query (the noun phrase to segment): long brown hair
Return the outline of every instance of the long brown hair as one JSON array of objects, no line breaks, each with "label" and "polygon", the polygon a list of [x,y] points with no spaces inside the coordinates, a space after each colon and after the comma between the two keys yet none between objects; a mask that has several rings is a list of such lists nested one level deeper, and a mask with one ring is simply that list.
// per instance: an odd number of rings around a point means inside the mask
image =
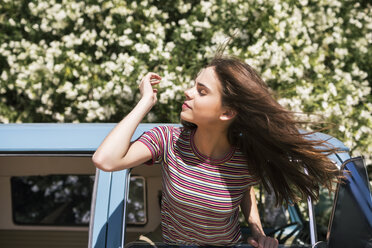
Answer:
[{"label": "long brown hair", "polygon": [[[323,185],[332,191],[332,183],[339,180],[341,175],[335,164],[326,156],[335,151],[320,141],[306,138],[306,134],[299,131],[299,126],[302,122],[295,120],[293,113],[285,109],[273,98],[267,85],[253,68],[239,59],[217,55],[206,67],[213,67],[218,78],[222,85],[222,103],[236,111],[237,115],[228,130],[228,137],[230,144],[236,145],[244,152],[250,172],[261,181],[267,191],[273,190],[277,200],[277,204],[295,202],[308,196],[315,200],[319,198],[319,186]],[[196,127],[189,123],[182,123],[190,128]]]}]

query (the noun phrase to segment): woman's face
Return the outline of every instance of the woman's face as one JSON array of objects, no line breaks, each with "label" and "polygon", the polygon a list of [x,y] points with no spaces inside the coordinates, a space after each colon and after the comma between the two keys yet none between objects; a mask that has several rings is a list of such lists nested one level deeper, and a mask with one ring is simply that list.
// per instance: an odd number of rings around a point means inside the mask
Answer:
[{"label": "woman's face", "polygon": [[181,119],[188,122],[196,124],[197,126],[204,125],[211,125],[216,124],[220,121],[220,117],[226,109],[222,106],[221,95],[222,88],[221,84],[216,75],[213,67],[208,67],[201,70],[197,77],[195,81],[195,85],[191,88],[185,91],[186,100],[182,106]]}]

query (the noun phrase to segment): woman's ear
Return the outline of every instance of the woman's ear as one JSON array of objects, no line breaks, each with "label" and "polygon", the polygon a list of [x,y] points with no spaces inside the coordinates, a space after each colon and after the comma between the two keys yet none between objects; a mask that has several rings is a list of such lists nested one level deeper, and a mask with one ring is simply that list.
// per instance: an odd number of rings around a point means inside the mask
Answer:
[{"label": "woman's ear", "polygon": [[235,115],[236,117],[237,112],[234,110],[230,108],[227,108],[222,114],[220,117],[221,120],[226,121],[234,119]]}]

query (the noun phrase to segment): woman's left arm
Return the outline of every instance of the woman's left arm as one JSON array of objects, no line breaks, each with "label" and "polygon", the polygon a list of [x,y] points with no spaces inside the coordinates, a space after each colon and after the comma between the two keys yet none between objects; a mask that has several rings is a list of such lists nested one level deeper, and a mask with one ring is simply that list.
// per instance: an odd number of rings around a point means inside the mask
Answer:
[{"label": "woman's left arm", "polygon": [[243,198],[241,202],[241,209],[251,229],[252,237],[249,237],[247,242],[254,247],[270,248],[274,248],[278,247],[278,243],[277,239],[271,238],[266,236],[263,230],[258,211],[255,195],[254,188],[250,187],[244,194]]}]

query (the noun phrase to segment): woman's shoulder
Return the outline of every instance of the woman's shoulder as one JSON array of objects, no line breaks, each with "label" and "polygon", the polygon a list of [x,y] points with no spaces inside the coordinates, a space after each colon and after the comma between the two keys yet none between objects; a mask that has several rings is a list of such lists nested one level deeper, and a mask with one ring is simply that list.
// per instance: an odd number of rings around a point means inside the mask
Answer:
[{"label": "woman's shoulder", "polygon": [[180,140],[184,142],[189,142],[191,136],[192,130],[180,125],[163,125],[156,127],[160,130],[161,130],[163,136],[167,138],[170,142],[175,143],[179,141]]},{"label": "woman's shoulder", "polygon": [[150,132],[155,132],[160,134],[164,137],[170,137],[174,136],[178,137],[182,134],[181,133],[187,132],[187,130],[185,130],[183,126],[168,124],[163,124],[165,125],[161,125],[153,127],[150,131],[149,129]]},{"label": "woman's shoulder", "polygon": [[177,125],[167,124],[161,124],[159,125],[154,127],[151,129],[161,130],[167,132],[172,132],[176,131],[176,132],[182,129],[182,127]]},{"label": "woman's shoulder", "polygon": [[247,159],[244,153],[239,146],[234,146],[234,152],[233,156],[231,160],[234,160],[232,161],[237,162],[241,164],[247,164]]}]

